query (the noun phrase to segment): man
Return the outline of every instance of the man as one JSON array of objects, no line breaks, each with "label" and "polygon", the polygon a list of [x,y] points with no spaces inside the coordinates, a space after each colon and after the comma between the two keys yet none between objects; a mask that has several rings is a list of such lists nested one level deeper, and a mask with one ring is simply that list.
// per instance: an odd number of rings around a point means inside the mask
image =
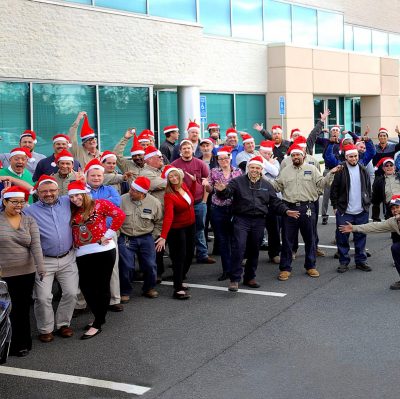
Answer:
[{"label": "man", "polygon": [[216,123],[209,123],[207,127],[207,129],[209,133],[209,137],[214,141],[216,150],[221,144],[223,144],[223,140],[221,140],[220,135],[220,125]]},{"label": "man", "polygon": [[[32,186],[34,185],[31,173],[25,169],[28,163],[32,156],[30,152],[27,148],[15,148],[10,151],[9,164],[8,168],[4,168],[0,169],[0,176],[5,176],[10,177],[14,179],[18,179]],[[32,196],[29,196],[29,203],[33,203]]]},{"label": "man", "polygon": [[[230,147],[231,149],[231,164],[233,167],[237,167],[236,157],[240,152],[244,151],[244,148],[242,144],[238,144],[238,134],[235,128],[228,128],[226,131],[226,145]],[[214,152],[216,155],[216,150]]]},{"label": "man", "polygon": [[281,163],[285,156],[291,143],[287,140],[284,140],[282,136],[283,131],[281,126],[277,125],[272,126],[271,130],[271,134],[266,131],[263,126],[258,124],[254,124],[253,128],[259,131],[267,140],[271,140],[275,142],[274,155],[278,160]]},{"label": "man", "polygon": [[[34,292],[34,309],[40,341],[46,343],[54,340],[53,330],[62,337],[67,338],[74,334],[70,324],[77,297],[79,276],[75,259],[75,252],[72,246],[72,233],[70,224],[71,214],[69,197],[59,197],[58,190],[58,185],[54,177],[43,174],[34,187],[40,200],[24,209],[25,213],[35,219],[39,227],[41,242],[46,269],[46,274],[42,280],[36,277]],[[55,316],[52,303],[52,288],[55,277],[61,286],[62,294]]]},{"label": "man", "polygon": [[145,129],[140,133],[138,137],[138,141],[140,145],[143,149],[144,151],[149,145],[153,145],[154,147],[154,135],[152,131],[148,129]]},{"label": "man", "polygon": [[[76,119],[70,128],[69,133],[71,140],[72,145],[71,152],[76,160],[78,160],[83,169],[87,163],[93,159],[100,159],[101,155],[97,147],[97,141],[94,130],[90,127],[88,119],[87,113],[83,111],[80,111]],[[83,118],[83,122],[80,134],[81,138],[81,145],[78,144],[77,137],[77,131],[79,124]]]},{"label": "man", "polygon": [[135,256],[139,259],[140,268],[143,272],[144,280],[142,288],[142,295],[148,298],[156,298],[160,295],[155,291],[157,270],[156,262],[155,239],[159,238],[161,232],[163,215],[162,207],[160,201],[148,193],[150,186],[150,181],[147,177],[139,176],[131,185],[129,193],[123,195],[121,199],[121,209],[126,213],[126,218],[121,228],[121,233],[118,239],[119,256],[119,268],[121,288],[121,294],[124,301],[128,301],[132,291],[132,274],[135,269]]},{"label": "man", "polygon": [[[388,131],[385,127],[381,127],[378,132],[378,137],[379,143],[375,145],[376,152],[372,160],[373,165],[376,166],[380,159],[384,157],[389,157],[394,158],[395,153],[400,150],[400,143],[397,144],[388,142]],[[396,126],[396,131],[400,139],[400,132]],[[376,172],[381,173],[379,170]]]},{"label": "man", "polygon": [[196,222],[196,238],[195,236],[197,262],[211,264],[216,262],[214,259],[208,256],[208,250],[204,233],[206,213],[206,203],[208,195],[205,190],[202,184],[203,179],[208,178],[209,172],[207,165],[202,161],[194,157],[193,144],[191,140],[183,139],[179,145],[181,157],[170,164],[185,171],[184,181],[187,186],[191,188],[192,180],[190,175],[195,176],[196,180],[196,188],[194,202],[194,206]]},{"label": "man", "polygon": [[[343,234],[349,235],[349,233],[361,233],[365,234],[370,233],[376,233],[391,232],[392,242],[391,250],[394,264],[399,275],[400,275],[400,231],[399,227],[400,215],[400,195],[397,194],[392,196],[388,206],[392,215],[390,218],[382,222],[375,222],[358,225],[354,225],[349,222],[345,225],[339,225],[338,229]],[[390,290],[400,290],[400,280],[390,285]]]},{"label": "man", "polygon": [[284,215],[282,219],[282,248],[280,262],[278,280],[283,281],[288,280],[292,273],[293,248],[298,236],[299,230],[303,238],[305,246],[305,260],[304,267],[308,276],[315,278],[319,277],[319,273],[316,269],[316,244],[315,217],[316,219],[315,203],[319,197],[319,191],[323,189],[325,185],[330,184],[331,177],[340,167],[331,170],[324,178],[315,166],[305,163],[305,154],[304,149],[294,143],[288,151],[293,163],[283,169],[276,180],[271,182],[276,191],[281,192],[284,202],[290,209],[299,212],[299,218],[295,220]]},{"label": "man", "polygon": [[[201,156],[200,145],[199,137],[200,131],[200,126],[194,121],[190,121],[187,127],[187,132],[188,136],[186,140],[189,140],[192,144],[194,157],[198,158]],[[172,161],[178,160],[180,156],[179,151],[180,150],[179,146],[175,146],[172,157]]]},{"label": "man", "polygon": [[[144,150],[138,141],[134,128],[129,128],[125,133],[121,140],[117,144],[114,149],[114,152],[117,157],[117,165],[123,174],[124,173],[129,171],[133,172],[133,179],[140,175],[142,170],[144,166]],[[128,142],[133,136],[134,139],[133,144],[131,150],[130,149],[131,158],[130,160],[126,159],[123,154],[126,146]]]},{"label": "man", "polygon": [[[357,140],[355,144],[359,153],[359,156],[361,160],[364,156],[368,156],[367,151],[366,142],[363,140]],[[370,160],[365,166],[370,177],[371,183],[371,187],[373,183],[375,178],[375,169],[373,165],[372,160]]]},{"label": "man", "polygon": [[[62,150],[66,150],[71,147],[71,141],[69,136],[62,134],[58,134],[52,137],[54,153],[50,156],[39,161],[37,166],[33,175],[33,182],[38,181],[40,177],[44,174],[51,175],[57,172],[58,170],[57,166],[53,166],[55,159],[56,154],[60,153]],[[80,167],[79,161],[74,160],[73,170],[78,171]]]},{"label": "man", "polygon": [[245,150],[236,155],[236,162],[239,168],[244,172],[246,171],[246,166],[248,161],[252,158],[260,155],[258,151],[256,150],[255,149],[255,141],[253,137],[247,134],[242,134],[242,138],[244,149]]},{"label": "man", "polygon": [[[105,186],[104,183],[104,169],[99,160],[93,158],[86,166],[84,172],[87,180],[87,184],[90,188],[90,194],[94,200],[99,199],[105,199],[111,202],[115,205],[119,207],[121,203],[121,198],[118,192],[111,185]],[[110,282],[110,289],[111,295],[109,307],[109,310],[116,312],[122,311],[123,307],[121,303],[119,276],[118,265],[118,252]],[[109,229],[111,222],[111,218],[108,218],[107,222],[107,226]]]},{"label": "man", "polygon": [[[371,199],[371,187],[369,175],[364,166],[359,164],[359,156],[358,151],[355,145],[348,145],[344,147],[345,159],[343,166],[343,170],[335,176],[331,188],[330,198],[336,217],[337,226],[344,225],[348,222],[354,225],[364,224],[368,222],[369,210]],[[349,270],[348,266],[350,262],[349,249],[349,234],[343,234],[338,228],[336,231],[336,241],[338,249],[340,266],[336,269],[339,273],[343,273]],[[354,233],[355,259],[356,268],[369,273],[371,269],[367,264],[367,256],[365,251],[366,239],[366,235],[361,233]]]},{"label": "man", "polygon": [[[32,174],[34,173],[39,161],[42,159],[46,158],[46,156],[42,154],[35,152],[34,148],[37,143],[36,133],[31,130],[26,130],[20,135],[19,146],[21,148],[26,148],[30,151],[31,155],[31,162],[27,163],[26,169]],[[5,169],[9,165],[9,154],[0,154],[0,161]]]},{"label": "man", "polygon": [[262,176],[263,164],[263,160],[261,156],[256,156],[249,160],[248,165],[248,173],[231,180],[228,185],[221,183],[215,183],[215,187],[217,196],[223,199],[232,198],[233,228],[234,229],[233,236],[230,279],[228,290],[234,292],[238,291],[238,284],[242,277],[243,271],[242,262],[246,251],[247,259],[243,279],[243,284],[251,288],[256,288],[260,287],[256,280],[256,272],[259,254],[259,248],[264,234],[265,222],[265,218],[270,211],[278,215],[287,215],[294,218],[298,217],[299,212],[290,210],[276,195],[275,191],[269,182]]},{"label": "man", "polygon": [[165,140],[160,147],[161,152],[168,160],[170,163],[172,160],[172,156],[175,146],[175,145],[179,138],[179,128],[175,125],[172,125],[164,127],[163,131],[166,138]]},{"label": "man", "polygon": [[104,178],[103,185],[111,185],[120,195],[125,193],[129,191],[129,185],[128,181],[132,178],[133,174],[132,172],[125,172],[124,174],[120,174],[116,169],[117,165],[117,156],[112,152],[107,150],[102,153],[102,156],[100,162],[104,169]]},{"label": "man", "polygon": [[58,185],[59,191],[59,195],[68,195],[68,184],[73,181],[77,180],[76,175],[73,169],[74,159],[71,153],[66,150],[62,150],[61,152],[55,155],[55,161],[51,166],[57,166],[58,170],[55,174],[52,175],[55,179]]}]

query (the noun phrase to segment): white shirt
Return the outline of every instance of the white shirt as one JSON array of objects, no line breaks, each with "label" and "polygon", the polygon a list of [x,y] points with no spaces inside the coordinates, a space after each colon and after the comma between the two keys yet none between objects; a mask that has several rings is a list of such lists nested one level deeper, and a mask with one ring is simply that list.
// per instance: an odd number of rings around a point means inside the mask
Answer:
[{"label": "white shirt", "polygon": [[347,165],[350,177],[349,200],[347,208],[346,213],[354,215],[361,213],[363,210],[361,196],[361,183],[360,168],[358,164],[352,166],[347,163]]}]

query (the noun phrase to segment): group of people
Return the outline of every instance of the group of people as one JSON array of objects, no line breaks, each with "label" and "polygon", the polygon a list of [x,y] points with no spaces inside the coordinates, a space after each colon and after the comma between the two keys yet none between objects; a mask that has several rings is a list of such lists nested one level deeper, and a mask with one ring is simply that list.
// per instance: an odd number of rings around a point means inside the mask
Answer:
[{"label": "group of people", "polygon": [[[400,233],[397,221],[400,216],[400,180],[395,168],[395,155],[400,148],[389,143],[387,129],[379,130],[379,144],[374,145],[366,132],[362,137],[350,132],[341,132],[339,126],[332,127],[327,139],[323,128],[330,111],[326,111],[308,136],[296,128],[291,131],[290,140],[284,140],[281,126],[273,126],[270,133],[257,123],[253,127],[265,137],[256,150],[255,137],[228,127],[225,140],[221,140],[220,126],[214,122],[208,125],[208,137],[200,138],[200,126],[193,120],[187,126],[187,137],[179,141],[180,132],[176,125],[164,127],[165,141],[157,149],[153,132],[147,129],[137,135],[134,128],[128,128],[113,150],[99,152],[95,131],[90,127],[86,112],[79,113],[68,133],[53,136],[53,154],[46,156],[35,152],[36,134],[30,130],[21,133],[19,147],[0,155],[0,178],[2,201],[0,232],[0,262],[2,277],[7,283],[12,301],[11,319],[13,330],[10,354],[25,357],[31,349],[32,343],[29,313],[33,294],[34,310],[40,342],[52,342],[55,334],[67,339],[75,334],[70,325],[73,315],[89,308],[94,319],[85,326],[81,339],[90,339],[101,333],[108,311],[121,311],[132,295],[134,280],[141,274],[143,297],[158,298],[157,284],[163,278],[165,253],[171,259],[173,274],[173,299],[184,300],[191,298],[187,278],[194,257],[201,264],[215,264],[208,250],[208,231],[211,225],[214,233],[214,253],[220,254],[222,267],[218,281],[228,280],[228,291],[238,291],[240,282],[251,288],[261,287],[256,277],[260,247],[267,241],[270,262],[279,265],[278,280],[285,281],[291,277],[293,261],[296,257],[299,231],[305,243],[305,272],[312,278],[319,277],[315,258],[325,255],[318,245],[317,221],[319,210],[319,196],[323,194],[322,225],[327,223],[327,207],[329,198],[337,220],[336,239],[339,261],[338,273],[349,269],[349,233],[353,232],[355,248],[355,267],[362,271],[370,271],[365,248],[367,232],[392,231],[392,252],[396,267],[400,274]],[[320,171],[320,164],[313,156],[315,143],[322,144],[326,170]],[[55,315],[52,304],[55,281],[59,286],[61,297]],[[368,225],[369,209],[372,202],[374,221],[379,221],[382,203],[386,221]],[[124,156],[126,146],[133,139],[129,157]],[[399,281],[390,288],[400,289]],[[78,129],[81,124],[80,140],[78,144]]]}]

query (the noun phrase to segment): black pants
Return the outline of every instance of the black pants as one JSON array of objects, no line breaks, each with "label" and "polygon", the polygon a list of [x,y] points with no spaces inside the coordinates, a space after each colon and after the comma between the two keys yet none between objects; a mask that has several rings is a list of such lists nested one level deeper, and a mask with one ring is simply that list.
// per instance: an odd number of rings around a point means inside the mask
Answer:
[{"label": "black pants", "polygon": [[176,292],[182,290],[182,282],[190,267],[194,255],[195,239],[195,224],[184,228],[174,229],[170,229],[167,239],[169,248],[169,254],[172,261],[174,289]]},{"label": "black pants", "polygon": [[268,235],[268,254],[271,259],[279,255],[281,251],[280,232],[280,227],[279,222],[280,216],[270,213],[268,213],[266,217],[266,227]]},{"label": "black pants", "polygon": [[79,274],[79,285],[86,301],[95,318],[93,323],[93,327],[99,329],[105,322],[105,318],[110,300],[110,281],[116,257],[116,250],[112,248],[112,250],[80,256],[76,258]]},{"label": "black pants", "polygon": [[15,355],[20,351],[26,349],[31,351],[32,345],[31,331],[30,324],[30,311],[32,295],[35,278],[35,273],[3,278],[7,284],[12,304],[12,309],[10,314],[10,318],[12,329],[12,336],[10,350],[10,355]]}]

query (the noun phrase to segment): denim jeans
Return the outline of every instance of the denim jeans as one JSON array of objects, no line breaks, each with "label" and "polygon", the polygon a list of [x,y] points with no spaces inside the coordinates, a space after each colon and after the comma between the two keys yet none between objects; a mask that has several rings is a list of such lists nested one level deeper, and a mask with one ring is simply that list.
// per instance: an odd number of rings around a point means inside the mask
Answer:
[{"label": "denim jeans", "polygon": [[231,269],[231,248],[233,231],[231,219],[232,217],[231,210],[231,206],[221,206],[211,205],[211,220],[214,227],[214,233],[216,238],[219,237],[214,241],[218,241],[221,260],[223,272],[229,273]]},{"label": "denim jeans", "polygon": [[157,275],[156,256],[155,245],[154,240],[151,234],[146,234],[141,236],[135,237],[128,236],[121,234],[118,239],[119,259],[119,266],[121,295],[131,295],[132,291],[132,278],[135,268],[135,255],[137,255],[140,267],[144,276],[144,281],[142,289],[144,293],[155,287]]},{"label": "denim jeans", "polygon": [[208,250],[204,232],[205,228],[205,221],[206,217],[207,207],[206,203],[201,202],[194,205],[196,230],[195,237],[196,253],[196,257],[198,261],[202,261],[208,257]]},{"label": "denim jeans", "polygon": [[391,247],[391,251],[395,266],[398,273],[400,276],[400,242],[393,242],[392,246]]},{"label": "denim jeans", "polygon": [[[349,233],[345,234],[340,232],[337,228],[336,231],[336,240],[339,256],[339,261],[341,265],[347,265],[350,263],[349,248],[350,250],[349,239]],[[355,264],[358,265],[365,264],[367,261],[367,256],[365,251],[366,241],[366,235],[362,233],[357,233],[353,232],[354,243],[355,251]],[[354,225],[358,225],[368,223],[369,213],[364,211],[356,215],[346,214],[348,213],[340,214],[337,210],[336,215],[336,223],[337,227],[341,225],[346,225],[346,222],[349,222]]]}]

